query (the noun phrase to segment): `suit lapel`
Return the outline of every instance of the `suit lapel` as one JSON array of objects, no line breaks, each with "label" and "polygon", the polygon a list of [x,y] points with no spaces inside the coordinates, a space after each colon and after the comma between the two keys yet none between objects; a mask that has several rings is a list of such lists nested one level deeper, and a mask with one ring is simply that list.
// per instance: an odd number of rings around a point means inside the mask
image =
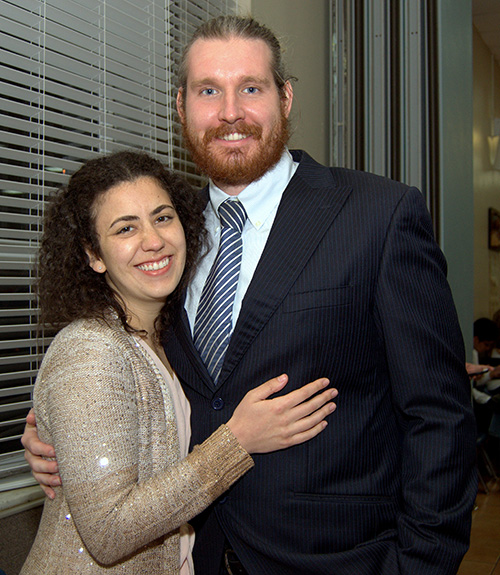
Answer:
[{"label": "suit lapel", "polygon": [[219,380],[221,386],[241,359],[260,331],[283,300],[345,202],[351,191],[350,187],[340,187],[335,183],[331,170],[316,163],[307,154],[303,153],[301,164],[284,193],[271,231],[263,253],[243,301],[241,311],[230,342]]}]

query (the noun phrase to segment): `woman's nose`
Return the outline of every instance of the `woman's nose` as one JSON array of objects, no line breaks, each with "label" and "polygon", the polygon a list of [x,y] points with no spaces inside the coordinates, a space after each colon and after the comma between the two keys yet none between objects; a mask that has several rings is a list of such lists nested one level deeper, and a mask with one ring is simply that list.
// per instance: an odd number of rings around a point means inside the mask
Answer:
[{"label": "woman's nose", "polygon": [[156,251],[160,249],[164,246],[165,242],[163,238],[159,232],[152,225],[144,231],[142,243],[143,249],[146,251],[152,250]]}]

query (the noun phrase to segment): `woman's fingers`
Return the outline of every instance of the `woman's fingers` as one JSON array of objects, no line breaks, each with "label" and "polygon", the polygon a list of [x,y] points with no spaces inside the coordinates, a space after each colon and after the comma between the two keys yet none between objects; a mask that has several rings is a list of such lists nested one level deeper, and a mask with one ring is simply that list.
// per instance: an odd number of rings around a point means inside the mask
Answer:
[{"label": "woman's fingers", "polygon": [[266,400],[267,398],[281,390],[286,385],[288,381],[288,376],[285,374],[280,375],[280,376],[273,378],[251,390],[248,394],[252,399],[253,401]]},{"label": "woman's fingers", "polygon": [[[335,411],[336,407],[335,403],[329,402],[324,405],[307,416],[296,419],[290,422],[288,430],[290,438],[299,438],[303,433],[313,429],[324,421],[326,424],[325,418]],[[318,431],[313,436],[320,432]],[[297,443],[301,442],[299,439]]]},{"label": "woman's fingers", "polygon": [[[333,388],[332,389],[328,389],[323,392],[318,394],[310,399],[299,404],[292,408],[290,412],[295,419],[301,419],[316,411],[329,402],[331,402],[338,395],[338,391]],[[333,409],[332,410],[333,412],[337,406],[332,402]]]},{"label": "woman's fingers", "polygon": [[328,378],[320,378],[290,393],[270,399],[269,397],[283,389],[288,380],[287,374],[283,374],[266,382],[247,393],[238,405],[227,424],[243,447],[250,453],[265,453],[298,444],[314,437],[326,427],[325,418],[337,408],[332,401],[338,394],[336,389],[325,389],[329,384]]}]

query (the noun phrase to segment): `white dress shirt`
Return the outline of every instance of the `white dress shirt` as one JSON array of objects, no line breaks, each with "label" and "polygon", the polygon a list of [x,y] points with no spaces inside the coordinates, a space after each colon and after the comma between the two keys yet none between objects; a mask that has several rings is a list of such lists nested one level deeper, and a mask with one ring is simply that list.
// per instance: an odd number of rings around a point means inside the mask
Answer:
[{"label": "white dress shirt", "polygon": [[[285,150],[279,162],[260,179],[248,185],[237,197],[244,207],[248,217],[242,232],[242,254],[241,269],[232,314],[232,329],[236,323],[241,307],[242,301],[252,278],[265,246],[279,206],[283,193],[298,167],[288,150]],[[231,197],[210,181],[209,186],[209,195],[210,199],[204,212],[210,247],[209,253],[201,260],[194,277],[187,291],[185,306],[192,333],[194,328],[196,313],[202,290],[216,256],[220,239],[220,233],[221,229],[218,208],[222,202]]]}]

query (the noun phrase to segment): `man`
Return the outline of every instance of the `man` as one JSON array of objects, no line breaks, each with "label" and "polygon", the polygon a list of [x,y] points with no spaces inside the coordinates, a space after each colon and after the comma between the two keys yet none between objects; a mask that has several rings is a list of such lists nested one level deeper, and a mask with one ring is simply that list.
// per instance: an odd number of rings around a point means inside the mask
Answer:
[{"label": "man", "polygon": [[[455,574],[469,541],[470,514],[477,488],[475,469],[475,429],[462,340],[446,277],[446,263],[433,238],[431,222],[419,191],[370,174],[320,166],[304,152],[286,150],[287,124],[293,97],[292,87],[283,72],[279,45],[273,33],[252,20],[228,17],[203,24],[188,47],[181,67],[178,106],[186,141],[195,161],[210,178],[206,220],[213,247],[200,267],[165,344],[166,352],[181,380],[192,407],[193,443],[197,443],[228,417],[243,394],[256,383],[283,371],[289,374],[289,388],[319,376],[328,377],[339,390],[338,410],[321,436],[302,446],[255,458],[255,468],[196,522],[195,562],[199,574],[235,573],[255,575],[335,575]],[[210,365],[197,332],[198,306],[215,260],[220,237],[219,205],[229,197],[243,204],[247,218],[243,228],[241,266],[232,311],[232,335],[218,365]]]},{"label": "man", "polygon": [[484,317],[476,320],[473,327],[473,351],[472,355],[473,363],[469,370],[470,363],[466,365],[469,375],[477,372],[479,368],[488,369],[472,377],[472,392],[475,417],[479,434],[488,434],[492,419],[496,414],[500,414],[500,365],[493,366],[489,365],[491,354],[495,347],[498,337],[499,330],[497,324],[488,318]]},{"label": "man", "polygon": [[473,344],[474,348],[473,353],[473,361],[476,363],[488,363],[495,348],[498,339],[499,329],[496,323],[493,320],[483,317],[476,320],[473,327]]}]

